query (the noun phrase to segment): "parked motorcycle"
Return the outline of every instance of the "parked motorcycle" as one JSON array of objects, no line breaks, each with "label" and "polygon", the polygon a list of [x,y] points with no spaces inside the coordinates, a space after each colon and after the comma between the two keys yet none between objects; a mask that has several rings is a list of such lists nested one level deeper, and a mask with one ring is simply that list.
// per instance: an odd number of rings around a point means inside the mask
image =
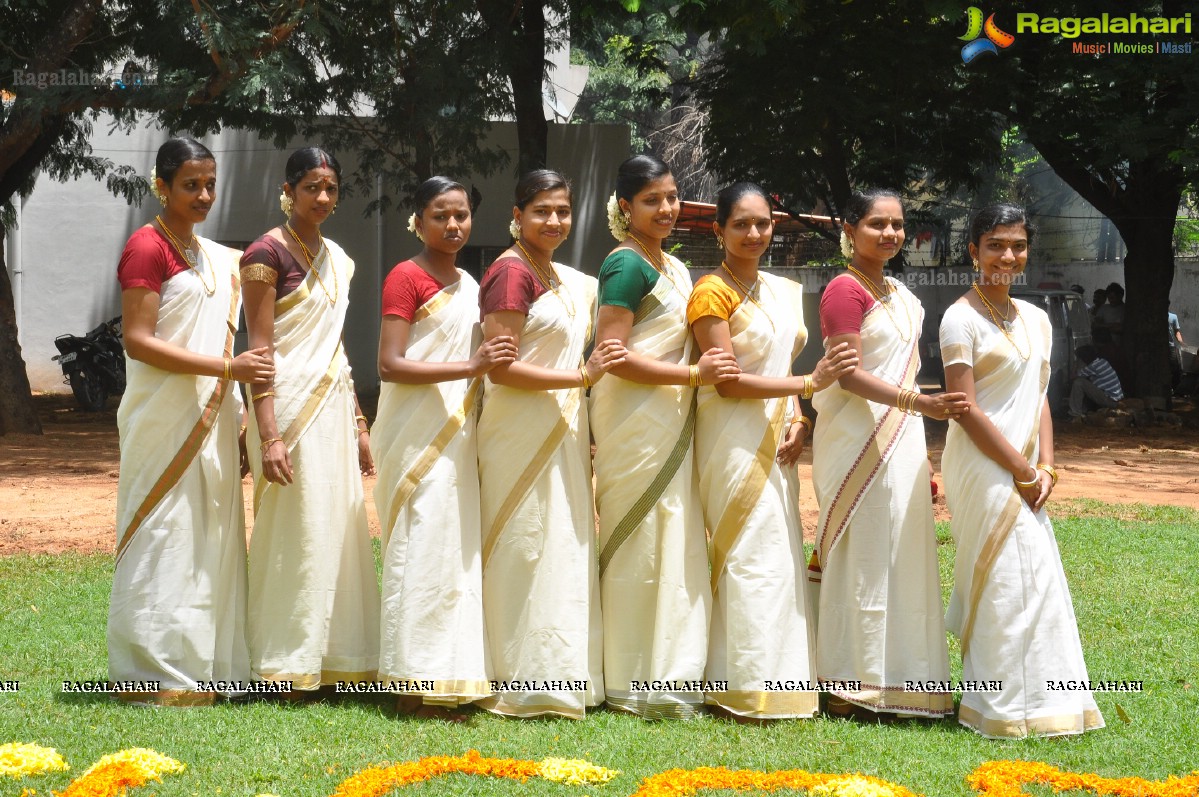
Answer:
[{"label": "parked motorcycle", "polygon": [[84,336],[62,335],[54,340],[60,354],[51,359],[59,362],[63,370],[65,383],[69,383],[80,407],[89,411],[103,410],[109,396],[123,394],[126,384],[126,369],[122,338],[122,318],[119,316],[101,324]]}]

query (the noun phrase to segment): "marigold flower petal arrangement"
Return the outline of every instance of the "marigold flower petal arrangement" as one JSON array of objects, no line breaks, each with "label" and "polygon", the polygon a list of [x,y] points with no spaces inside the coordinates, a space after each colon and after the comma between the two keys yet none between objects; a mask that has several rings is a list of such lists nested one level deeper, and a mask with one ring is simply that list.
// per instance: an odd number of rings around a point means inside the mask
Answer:
[{"label": "marigold flower petal arrangement", "polygon": [[161,775],[181,773],[187,766],[176,760],[146,748],[131,748],[102,757],[62,792],[55,792],[56,797],[113,797],[124,794],[127,789],[139,787],[152,780],[161,782]]},{"label": "marigold flower petal arrangement", "polygon": [[451,773],[480,775],[524,781],[531,777],[541,777],[551,781],[575,784],[604,783],[620,773],[576,759],[546,759],[541,762],[514,759],[484,758],[476,751],[472,750],[459,757],[434,756],[386,767],[375,767],[363,770],[348,778],[340,784],[333,797],[380,797],[396,788]]},{"label": "marigold flower petal arrangement", "polygon": [[689,770],[675,769],[653,775],[644,779],[633,797],[687,797],[701,790],[716,789],[730,789],[742,791],[774,791],[780,789],[804,790],[830,797],[918,797],[906,788],[872,776],[810,773],[803,770],[789,770],[766,772],[751,770],[732,770],[722,767],[702,767]]},{"label": "marigold flower petal arrangement", "polygon": [[68,770],[69,766],[55,749],[27,743],[7,743],[0,746],[0,777],[8,776],[15,779],[31,775],[41,774],[46,772]]},{"label": "marigold flower petal arrangement", "polygon": [[1116,797],[1199,797],[1199,769],[1184,777],[1170,776],[1160,781],[1151,781],[1138,777],[1108,778],[1092,773],[1080,773],[1065,771],[1041,762],[1019,761],[993,761],[982,764],[966,778],[968,784],[983,797],[1022,797],[1024,784],[1036,783],[1050,786],[1055,792],[1086,791],[1099,795],[1112,795]]}]

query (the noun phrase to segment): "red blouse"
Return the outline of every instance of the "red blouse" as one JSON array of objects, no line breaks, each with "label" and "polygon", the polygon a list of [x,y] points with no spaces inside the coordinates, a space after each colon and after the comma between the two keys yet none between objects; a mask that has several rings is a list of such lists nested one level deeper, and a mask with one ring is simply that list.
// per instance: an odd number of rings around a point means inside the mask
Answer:
[{"label": "red blouse", "polygon": [[822,335],[826,338],[842,334],[856,333],[860,334],[863,317],[875,301],[872,295],[852,277],[842,275],[833,279],[823,292],[820,304],[820,314]]},{"label": "red blouse", "polygon": [[531,306],[547,289],[542,285],[528,265],[521,258],[505,257],[494,262],[484,274],[480,286],[480,303],[482,316],[499,311],[512,310],[527,315]]},{"label": "red blouse", "polygon": [[382,314],[400,317],[411,323],[418,309],[446,287],[412,260],[407,260],[395,265],[386,278],[382,290]]},{"label": "red blouse", "polygon": [[269,267],[279,275],[275,286],[277,300],[296,290],[305,279],[307,272],[305,267],[301,265],[283,243],[269,234],[264,234],[249,245],[244,252],[240,261],[240,267],[257,264]]},{"label": "red blouse", "polygon": [[168,239],[159,231],[151,226],[144,226],[135,231],[127,241],[118,265],[117,274],[122,290],[140,287],[161,294],[162,283],[179,273],[187,271],[189,267]]}]

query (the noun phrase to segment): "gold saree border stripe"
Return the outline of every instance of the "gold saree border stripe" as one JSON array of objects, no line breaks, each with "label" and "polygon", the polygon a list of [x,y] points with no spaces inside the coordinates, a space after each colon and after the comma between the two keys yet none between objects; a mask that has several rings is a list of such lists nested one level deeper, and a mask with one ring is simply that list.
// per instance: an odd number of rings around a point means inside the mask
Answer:
[{"label": "gold saree border stripe", "polygon": [[705,702],[709,705],[715,705],[740,716],[763,719],[778,718],[811,718],[819,714],[819,692],[793,692],[746,690],[730,690],[721,692],[710,692],[705,694]]},{"label": "gold saree border stripe", "polygon": [[693,390],[689,410],[682,429],[670,453],[660,469],[642,494],[621,519],[605,544],[599,558],[599,574],[602,578],[608,566],[620,547],[642,523],[652,508],[657,504],[676,475],[691,447],[696,419],[698,390]]},{"label": "gold saree border stripe", "polygon": [[476,378],[470,381],[462,403],[447,420],[428,445],[399,479],[395,497],[391,500],[391,508],[387,520],[387,524],[382,531],[384,545],[386,545],[401,510],[410,499],[421,482],[441,456],[448,445],[464,426],[467,415],[477,399],[482,379]]},{"label": "gold saree border stripe", "polygon": [[[144,521],[178,483],[198,454],[215,424],[221,404],[231,383],[218,377],[212,394],[201,411],[200,415],[182,444],[153,485],[133,515],[118,543],[115,556],[116,563],[120,562],[126,550]],[[235,326],[233,320],[236,316],[239,293],[239,281],[231,278],[231,296],[225,343],[223,349],[225,356],[231,356]]]},{"label": "gold saree border stripe", "polygon": [[662,307],[661,300],[651,292],[644,297],[634,314],[632,325],[635,326],[649,318],[655,311]]},{"label": "gold saree border stripe", "polygon": [[727,502],[725,509],[712,533],[711,582],[713,594],[717,591],[719,580],[723,573],[728,554],[743,530],[748,516],[756,506],[769,475],[778,446],[779,437],[788,399],[777,398],[775,407],[751,464],[750,469]]},{"label": "gold saree border stripe", "polygon": [[415,311],[412,323],[416,323],[429,317],[441,310],[453,300],[461,284],[459,281],[442,289],[419,308]]},{"label": "gold saree border stripe", "polygon": [[[897,441],[908,417],[894,407],[890,407],[877,424],[840,485],[821,528],[817,530],[817,549],[821,568],[825,566],[833,548],[841,538],[860,502]],[[902,385],[911,385],[916,375],[917,351],[914,344],[910,349]]]},{"label": "gold saree border stripe", "polygon": [[313,274],[320,270],[319,261],[327,258],[332,268],[333,264],[332,256],[327,246],[318,253],[317,260],[306,274],[305,278],[293,292],[277,300],[274,306],[274,317],[277,319],[300,303],[310,295],[317,281]]},{"label": "gold saree border stripe", "polygon": [[570,388],[570,393],[559,415],[550,431],[515,483],[496,515],[485,537],[482,555],[482,561],[485,568],[504,528],[519,504],[526,496],[535,481],[548,465],[553,452],[561,443],[569,427],[570,420],[578,413],[581,402],[582,388]]},{"label": "gold saree border stripe", "polygon": [[418,696],[426,699],[426,703],[435,701],[440,705],[454,705],[476,701],[492,694],[489,680],[481,679],[442,679],[423,677],[405,677],[380,673],[373,679],[386,685],[390,682],[409,683],[432,680],[434,686],[433,690],[415,690],[395,691],[397,695]]},{"label": "gold saree border stripe", "polygon": [[972,351],[971,347],[964,343],[950,343],[941,347],[942,358],[943,362],[950,363],[969,363],[973,368],[972,361]]},{"label": "gold saree border stripe", "polygon": [[[528,718],[548,714],[552,714],[569,719],[584,720],[586,707],[582,706],[577,708],[564,706],[558,703],[525,701],[518,702],[508,699],[502,695],[494,695],[478,701],[477,705],[490,712],[506,716]],[[582,695],[582,692],[561,692],[560,694]],[[520,693],[528,695],[536,693]]]},{"label": "gold saree border stripe", "polygon": [[650,695],[627,696],[614,694],[606,690],[605,703],[609,709],[627,713],[650,720],[670,719],[683,720],[703,715],[703,693],[660,692],[656,695],[671,695],[675,700],[664,702],[650,702]]},{"label": "gold saree border stripe", "polygon": [[[323,406],[327,399],[341,369],[337,359],[342,351],[343,344],[340,339],[326,372],[315,385],[308,399],[290,425],[280,435],[289,453],[293,450],[300,436]],[[254,495],[254,513],[256,517],[263,497],[266,491],[273,483],[260,476],[256,481]]]},{"label": "gold saree border stripe", "polygon": [[959,723],[989,738],[1022,738],[1030,736],[1049,736],[1081,734],[1086,731],[1102,728],[1105,724],[1099,710],[1087,709],[1080,714],[1063,714],[1029,718],[1022,720],[1000,720],[985,718],[975,709],[961,705],[958,715]]},{"label": "gold saree border stripe", "polygon": [[[922,692],[910,691],[901,686],[878,685],[861,683],[861,689],[853,691],[843,690],[831,690],[828,694],[846,701],[872,710],[899,713],[920,714],[935,717],[947,716],[953,713],[953,695],[948,692]],[[818,680],[844,680],[818,676]]]},{"label": "gold saree border stripe", "polygon": [[354,671],[323,670],[319,673],[272,673],[254,672],[254,679],[272,683],[290,683],[293,691],[313,690],[323,686],[334,686],[339,681],[376,681],[376,670]]},{"label": "gold saree border stripe", "polygon": [[[989,532],[973,568],[967,616],[964,621],[960,638],[963,660],[967,655],[972,634],[973,626],[989,574],[1016,522],[1023,499],[1013,485],[1012,491],[1003,509],[997,517],[994,525]],[[1022,454],[1026,460],[1030,459],[1039,435],[1039,413],[1022,448]]]},{"label": "gold saree border stripe", "polygon": [[168,707],[191,707],[212,706],[216,701],[217,693],[210,691],[200,691],[181,689],[169,689],[153,692],[136,693],[124,692],[115,695],[120,702],[133,705],[150,705]]}]

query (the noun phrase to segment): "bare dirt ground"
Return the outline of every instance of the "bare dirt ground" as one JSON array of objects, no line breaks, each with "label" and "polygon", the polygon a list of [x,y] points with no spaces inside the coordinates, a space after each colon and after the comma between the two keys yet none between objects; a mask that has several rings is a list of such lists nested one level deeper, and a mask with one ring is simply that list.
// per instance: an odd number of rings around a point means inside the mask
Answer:
[{"label": "bare dirt ground", "polygon": [[[78,410],[70,396],[48,395],[38,397],[45,435],[13,434],[0,438],[0,556],[21,553],[99,552],[112,550],[115,537],[115,510],[119,461],[114,399],[106,412],[90,413]],[[1061,480],[1050,503],[1050,510],[1072,499],[1088,498],[1115,503],[1167,504],[1199,509],[1199,430],[1193,422],[1189,426],[1116,429],[1101,429],[1061,424],[1055,432],[1056,460]],[[811,455],[806,451],[800,463],[801,495],[804,528],[810,532],[817,520],[817,509],[810,487]],[[928,422],[929,448],[934,465],[938,470],[945,429],[944,423]],[[365,483],[372,534],[380,530],[371,495],[375,480],[371,478]],[[1184,418],[1199,418],[1199,408],[1175,407]],[[949,519],[942,496],[936,502],[937,519]],[[250,484],[247,479],[243,487],[249,506]],[[252,519],[247,512],[247,527],[252,530]]]}]

